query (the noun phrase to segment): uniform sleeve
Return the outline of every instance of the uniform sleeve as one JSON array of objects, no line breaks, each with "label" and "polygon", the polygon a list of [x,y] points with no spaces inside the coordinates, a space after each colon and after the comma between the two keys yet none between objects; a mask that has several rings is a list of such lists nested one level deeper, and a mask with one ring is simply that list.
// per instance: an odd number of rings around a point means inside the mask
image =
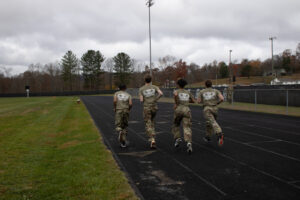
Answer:
[{"label": "uniform sleeve", "polygon": [[173,93],[174,97],[177,93],[178,94],[177,90],[174,90]]},{"label": "uniform sleeve", "polygon": [[159,90],[159,87],[155,86],[155,90],[157,94]]},{"label": "uniform sleeve", "polygon": [[194,99],[194,97],[192,93],[190,92],[189,91],[190,99]]},{"label": "uniform sleeve", "polygon": [[198,99],[199,97],[201,101],[203,101],[202,96],[202,92],[203,94],[202,89],[198,94]]},{"label": "uniform sleeve", "polygon": [[216,90],[216,95],[218,99],[218,96],[222,93],[218,90]]},{"label": "uniform sleeve", "polygon": [[141,96],[142,94],[142,89],[140,87],[138,95]]}]

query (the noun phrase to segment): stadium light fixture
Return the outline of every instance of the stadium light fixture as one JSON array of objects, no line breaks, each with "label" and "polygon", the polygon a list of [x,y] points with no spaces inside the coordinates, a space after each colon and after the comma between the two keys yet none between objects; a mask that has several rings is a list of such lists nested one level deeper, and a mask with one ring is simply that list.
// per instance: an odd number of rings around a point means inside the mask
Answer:
[{"label": "stadium light fixture", "polygon": [[150,58],[149,66],[150,64],[149,68],[150,66],[150,74],[152,77],[152,60],[151,45],[151,15],[150,8],[153,4],[154,6],[154,4],[153,0],[147,0],[146,4],[148,8],[149,12],[149,55],[150,53],[149,58],[150,56],[149,60]]}]

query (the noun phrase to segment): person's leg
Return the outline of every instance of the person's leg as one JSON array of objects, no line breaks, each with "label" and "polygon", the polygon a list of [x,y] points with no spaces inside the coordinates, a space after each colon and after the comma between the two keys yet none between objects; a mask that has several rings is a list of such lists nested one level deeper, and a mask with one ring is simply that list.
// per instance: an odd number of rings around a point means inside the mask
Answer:
[{"label": "person's leg", "polygon": [[212,123],[213,119],[214,118],[212,113],[211,110],[206,108],[207,109],[204,109],[203,113],[205,121],[206,130],[206,134],[204,138],[203,138],[206,142],[210,141],[213,131]]},{"label": "person's leg", "polygon": [[184,139],[187,143],[187,151],[190,155],[192,152],[192,135],[191,124],[192,126],[191,119],[191,112],[189,111],[185,113],[183,119],[183,127],[184,135]]},{"label": "person's leg", "polygon": [[191,112],[189,111],[187,112],[186,112],[183,118],[183,125],[184,139],[187,143],[191,143],[192,141],[192,135],[191,124],[192,126],[191,119]]},{"label": "person's leg", "polygon": [[216,107],[211,110],[213,112],[211,112],[213,116],[212,121],[212,126],[214,133],[218,136],[222,135],[222,130],[220,126],[219,125],[216,120],[218,115],[218,108]]},{"label": "person's leg", "polygon": [[144,108],[144,117],[145,127],[145,131],[148,137],[149,137],[149,141],[153,141],[154,139],[154,138],[153,131],[154,133],[152,126],[153,128],[153,124],[151,118],[152,120],[151,108],[145,107]]},{"label": "person's leg", "polygon": [[152,132],[151,133],[153,138],[155,138],[155,119],[157,111],[157,109],[158,108],[154,107],[152,108],[151,109],[151,130]]},{"label": "person's leg", "polygon": [[118,134],[118,139],[122,147],[123,145],[124,147],[123,142],[124,144],[123,135],[123,117],[122,110],[117,110],[115,114],[115,125],[116,129],[115,129]]},{"label": "person's leg", "polygon": [[223,135],[222,130],[221,128],[217,122],[216,120],[218,115],[218,109],[216,106],[212,111],[213,117],[214,115],[214,120],[212,124],[213,129],[216,134],[218,137],[218,145],[221,146],[223,145],[224,141],[224,133]]},{"label": "person's leg", "polygon": [[125,141],[126,141],[127,131],[129,116],[129,112],[128,110],[124,110],[122,114],[122,140]]}]

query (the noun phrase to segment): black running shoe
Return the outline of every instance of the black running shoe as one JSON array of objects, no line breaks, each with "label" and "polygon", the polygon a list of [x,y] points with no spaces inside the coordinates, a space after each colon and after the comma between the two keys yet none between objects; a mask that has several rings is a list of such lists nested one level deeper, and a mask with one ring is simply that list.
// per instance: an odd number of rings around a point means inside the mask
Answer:
[{"label": "black running shoe", "polygon": [[203,140],[207,143],[208,143],[212,140],[211,139],[209,136],[205,136],[204,138],[203,136]]}]

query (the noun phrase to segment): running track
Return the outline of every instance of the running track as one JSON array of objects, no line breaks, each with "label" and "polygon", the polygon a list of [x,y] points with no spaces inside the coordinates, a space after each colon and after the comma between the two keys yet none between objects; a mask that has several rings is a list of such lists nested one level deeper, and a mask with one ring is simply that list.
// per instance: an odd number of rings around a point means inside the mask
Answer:
[{"label": "running track", "polygon": [[173,200],[180,199],[202,200],[235,199],[273,199],[299,199],[300,193],[300,118],[238,111],[220,110],[218,121],[223,129],[225,136],[225,142],[222,148],[218,148],[215,137],[210,144],[206,144],[203,140],[205,126],[201,106],[191,106],[192,113],[193,151],[192,155],[187,155],[185,143],[175,150],[171,130],[173,115],[173,104],[159,103],[159,110],[156,117],[157,150],[150,150],[148,141],[144,131],[144,124],[142,114],[142,106],[136,99],[130,115],[128,139],[130,143],[129,148],[121,149],[117,140],[118,135],[114,132],[114,116],[112,102],[112,97],[83,96],[82,99],[97,126],[101,132],[104,142],[112,152],[120,167],[126,174],[132,186],[141,199]]}]

